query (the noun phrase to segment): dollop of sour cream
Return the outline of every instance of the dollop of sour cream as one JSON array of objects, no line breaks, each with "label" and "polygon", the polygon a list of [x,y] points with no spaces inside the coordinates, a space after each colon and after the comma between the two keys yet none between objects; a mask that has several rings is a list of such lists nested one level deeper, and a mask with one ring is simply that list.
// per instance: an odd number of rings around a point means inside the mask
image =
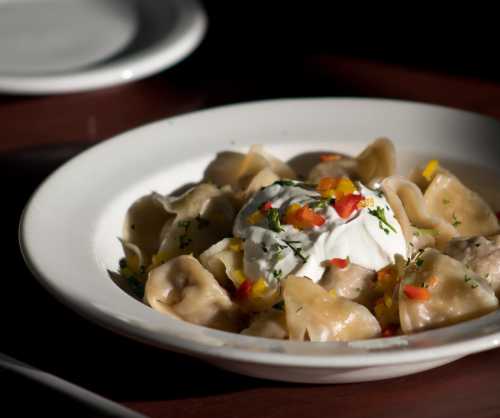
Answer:
[{"label": "dollop of sour cream", "polygon": [[[233,234],[244,241],[244,257],[243,264],[245,276],[253,280],[263,278],[271,285],[275,285],[278,280],[292,273],[301,276],[305,276],[317,283],[321,278],[331,258],[342,258],[366,268],[377,271],[393,262],[397,253],[407,258],[407,245],[400,225],[382,192],[369,189],[359,182],[356,183],[357,189],[369,204],[354,211],[347,219],[343,219],[331,204],[318,204],[321,200],[321,195],[314,188],[299,182],[287,180],[275,183],[260,190],[246,203],[237,215],[233,229]],[[267,202],[271,202],[272,208],[277,208],[282,219],[288,207],[293,204],[309,205],[326,220],[322,225],[306,229],[299,229],[291,225],[281,223],[279,231],[272,227],[269,217],[263,216],[256,222],[250,217]],[[384,220],[379,219],[381,214]]]}]

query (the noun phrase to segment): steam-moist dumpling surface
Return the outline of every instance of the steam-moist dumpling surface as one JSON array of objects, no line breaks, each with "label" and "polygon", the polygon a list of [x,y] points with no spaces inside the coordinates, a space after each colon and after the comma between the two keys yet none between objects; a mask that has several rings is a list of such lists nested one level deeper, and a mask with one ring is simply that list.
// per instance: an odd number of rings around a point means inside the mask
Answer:
[{"label": "steam-moist dumpling surface", "polygon": [[[401,327],[404,333],[408,333],[445,326],[481,316],[498,308],[498,301],[491,287],[483,278],[469,270],[460,262],[433,249],[426,249],[419,258],[420,262],[412,263],[407,269],[400,287],[399,302],[399,312]],[[405,293],[405,285],[427,288],[430,297],[426,300],[411,299]]]},{"label": "steam-moist dumpling surface", "polygon": [[210,271],[221,285],[227,284],[229,279],[236,287],[237,281],[234,275],[236,271],[243,269],[243,255],[242,251],[237,251],[231,250],[230,246],[232,241],[229,237],[224,239],[213,245],[201,254],[199,258],[201,263],[206,269]]},{"label": "steam-moist dumpling surface", "polygon": [[437,216],[433,215],[427,208],[422,192],[414,183],[403,177],[399,176],[392,176],[385,179],[382,183],[382,189],[402,229],[408,243],[411,243],[414,249],[418,249],[428,246],[436,247],[442,249],[446,246],[450,239],[458,235],[457,230],[451,224]]},{"label": "steam-moist dumpling surface", "polygon": [[158,252],[170,257],[181,254],[192,253],[197,256],[215,243],[223,238],[231,235],[231,227],[235,214],[235,209],[229,197],[225,192],[210,184],[201,184],[194,187],[179,197],[166,197],[164,204],[167,210],[176,216],[165,224],[161,232],[161,243]]},{"label": "steam-moist dumpling surface", "polygon": [[123,227],[123,241],[134,246],[140,251],[141,255],[147,263],[151,262],[151,257],[157,252],[160,241],[160,232],[167,221],[175,216],[167,210],[164,204],[164,197],[156,193],[151,193],[140,198],[134,202],[128,210],[125,219]]},{"label": "steam-moist dumpling surface", "polygon": [[255,316],[252,320],[248,328],[243,330],[241,334],[247,335],[278,339],[286,339],[288,335],[285,312],[275,309],[270,309]]},{"label": "steam-moist dumpling surface", "polygon": [[381,331],[379,323],[366,307],[341,297],[333,297],[322,287],[303,277],[289,276],[284,282],[284,298],[287,324],[290,339],[295,340],[328,341],[348,341],[369,338],[379,336]]},{"label": "steam-moist dumpling surface", "polygon": [[369,185],[373,182],[377,181],[394,174],[396,167],[396,159],[394,145],[388,138],[379,138],[367,147],[355,158],[343,158],[332,161],[321,162],[312,169],[309,175],[309,180],[313,182],[317,182],[323,177],[334,177],[345,176],[354,178],[359,180],[364,184]]},{"label": "steam-moist dumpling surface", "polygon": [[204,268],[195,257],[183,255],[173,259],[151,271],[145,286],[145,300],[153,309],[169,315],[192,323],[229,331],[240,331],[240,325],[241,315],[237,306],[209,271]]},{"label": "steam-moist dumpling surface", "polygon": [[353,263],[349,263],[347,267],[343,268],[332,266],[327,270],[319,284],[327,290],[333,290],[337,296],[343,297],[354,301],[368,307],[372,306],[375,299],[378,296],[375,290],[375,281],[376,275],[375,271],[370,270]]},{"label": "steam-moist dumpling surface", "polygon": [[441,172],[436,174],[424,192],[424,198],[426,206],[430,214],[440,218],[453,225],[460,236],[483,235],[488,235],[499,231],[499,227],[497,218],[487,203],[475,192],[466,187],[458,178],[448,172]]},{"label": "steam-moist dumpling surface", "polygon": [[447,254],[461,262],[489,283],[496,295],[500,298],[500,234],[488,237],[479,236],[453,239],[449,244],[446,250]]},{"label": "steam-moist dumpling surface", "polygon": [[204,177],[206,181],[211,182],[218,186],[230,185],[234,191],[240,191],[248,188],[255,176],[267,168],[280,178],[287,178],[294,179],[296,176],[295,172],[285,163],[265,151],[261,145],[253,145],[247,154],[235,152],[220,152],[216,157],[209,165],[205,171]]}]

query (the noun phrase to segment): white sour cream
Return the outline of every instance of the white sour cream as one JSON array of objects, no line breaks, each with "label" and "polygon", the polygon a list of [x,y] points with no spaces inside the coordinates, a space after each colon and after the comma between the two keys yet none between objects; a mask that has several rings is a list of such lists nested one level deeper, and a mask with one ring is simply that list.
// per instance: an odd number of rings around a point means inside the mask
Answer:
[{"label": "white sour cream", "polygon": [[[298,182],[283,184],[273,184],[257,192],[251,200],[246,203],[237,216],[233,230],[234,236],[244,240],[244,274],[252,280],[262,277],[270,284],[275,284],[277,279],[286,277],[290,273],[308,277],[315,282],[320,280],[325,270],[327,260],[334,258],[349,258],[350,262],[372,270],[378,270],[394,262],[394,257],[397,253],[407,258],[407,246],[402,230],[385,198],[381,192],[369,189],[358,182],[357,187],[363,197],[372,199],[373,205],[356,211],[347,219],[341,218],[331,204],[314,210],[326,219],[323,225],[300,230],[290,225],[281,225],[282,231],[276,232],[271,229],[266,216],[254,225],[249,222],[249,216],[259,209],[262,204],[269,201],[273,208],[279,209],[280,215],[284,215],[288,206],[294,203],[305,204],[317,201],[321,196],[317,191],[304,187]],[[373,210],[378,209],[382,210],[389,227],[373,214]]]}]

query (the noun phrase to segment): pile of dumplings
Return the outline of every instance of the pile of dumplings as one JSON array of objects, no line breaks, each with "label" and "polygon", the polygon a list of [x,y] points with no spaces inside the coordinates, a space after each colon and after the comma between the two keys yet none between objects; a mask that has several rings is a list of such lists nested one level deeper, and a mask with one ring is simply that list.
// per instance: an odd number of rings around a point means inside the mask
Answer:
[{"label": "pile of dumplings", "polygon": [[282,179],[296,179],[297,175],[289,165],[266,152],[262,146],[252,146],[248,153],[222,152],[206,168],[203,180],[178,197],[151,193],[133,202],[126,215],[121,240],[124,252],[119,272],[111,276],[121,288],[154,309],[172,318],[216,329],[262,337],[303,341],[347,341],[405,334],[442,327],[481,316],[497,310],[500,293],[500,236],[497,216],[481,196],[465,186],[454,174],[436,164],[430,175],[424,175],[424,167],[418,167],[406,177],[396,175],[396,154],[392,141],[379,137],[356,157],[338,156],[318,160],[300,179],[314,184],[324,177],[349,177],[383,193],[402,229],[408,248],[409,257],[396,256],[395,261],[380,271],[372,271],[352,263],[345,266],[331,265],[318,283],[292,274],[280,279],[278,288],[244,299],[238,297],[238,274],[243,270],[243,251],[232,235],[234,220],[242,206],[260,189]]}]

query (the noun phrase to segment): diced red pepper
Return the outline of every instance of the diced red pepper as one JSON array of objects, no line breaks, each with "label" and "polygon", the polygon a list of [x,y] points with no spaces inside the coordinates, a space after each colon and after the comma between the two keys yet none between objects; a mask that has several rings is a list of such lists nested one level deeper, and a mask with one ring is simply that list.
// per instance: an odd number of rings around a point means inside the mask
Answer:
[{"label": "diced red pepper", "polygon": [[305,205],[299,209],[295,212],[294,217],[297,222],[297,226],[301,228],[311,228],[314,226],[322,226],[325,222],[325,218],[317,213],[307,205]]},{"label": "diced red pepper", "polygon": [[386,327],[386,328],[382,330],[382,337],[386,338],[389,337],[396,335],[398,328],[396,325],[392,324],[391,324]]},{"label": "diced red pepper", "polygon": [[252,290],[253,283],[249,279],[245,279],[241,285],[237,288],[236,293],[236,299],[241,300],[245,300],[249,298]]},{"label": "diced red pepper", "polygon": [[350,262],[346,259],[340,258],[331,258],[333,259],[329,260],[329,264],[338,268],[340,268],[342,269],[347,267],[349,263]]},{"label": "diced red pepper", "polygon": [[335,188],[339,182],[339,178],[329,177],[324,177],[322,178],[321,178],[317,186],[316,190],[321,192],[322,191],[326,191],[331,189],[335,189]]},{"label": "diced red pepper", "polygon": [[334,154],[325,154],[320,156],[320,161],[323,162],[330,161],[334,161],[338,160],[342,158],[340,155]]},{"label": "diced red pepper", "polygon": [[260,207],[260,212],[264,214],[268,212],[272,207],[272,205],[271,201],[266,201],[268,202],[264,202]]},{"label": "diced red pepper", "polygon": [[430,297],[430,292],[425,288],[408,284],[403,287],[403,291],[408,298],[413,300],[417,300],[424,301],[429,299]]},{"label": "diced red pepper", "polygon": [[352,213],[357,209],[359,204],[363,198],[361,195],[350,194],[336,200],[334,205],[335,209],[341,218],[345,219],[349,218]]}]

